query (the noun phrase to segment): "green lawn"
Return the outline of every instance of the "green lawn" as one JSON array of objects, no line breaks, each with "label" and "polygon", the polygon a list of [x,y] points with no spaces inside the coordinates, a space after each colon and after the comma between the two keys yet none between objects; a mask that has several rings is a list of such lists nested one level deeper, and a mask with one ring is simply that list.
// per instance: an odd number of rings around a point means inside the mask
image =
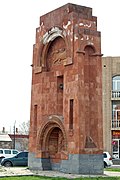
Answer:
[{"label": "green lawn", "polygon": [[[56,177],[58,178],[49,177],[45,177],[31,176],[24,176],[20,177],[12,177],[0,178],[0,180],[69,180],[66,178],[60,178]],[[75,178],[74,180],[120,180],[120,177],[96,177],[94,178],[90,177],[86,178],[88,177],[83,177],[79,178]]]},{"label": "green lawn", "polygon": [[107,171],[111,171],[120,172],[120,168],[107,168],[103,170]]}]

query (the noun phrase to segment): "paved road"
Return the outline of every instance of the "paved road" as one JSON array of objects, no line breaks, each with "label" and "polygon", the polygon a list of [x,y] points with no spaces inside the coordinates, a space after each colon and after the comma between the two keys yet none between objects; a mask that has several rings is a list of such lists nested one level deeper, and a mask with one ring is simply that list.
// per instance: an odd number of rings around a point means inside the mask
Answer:
[{"label": "paved road", "polygon": [[120,168],[120,165],[113,165],[110,167],[115,168]]}]

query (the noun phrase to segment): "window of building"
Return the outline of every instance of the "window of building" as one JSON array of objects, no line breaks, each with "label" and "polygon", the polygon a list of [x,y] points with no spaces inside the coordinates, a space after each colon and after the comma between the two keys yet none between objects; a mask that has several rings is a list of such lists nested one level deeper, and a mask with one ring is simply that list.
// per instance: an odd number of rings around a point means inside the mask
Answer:
[{"label": "window of building", "polygon": [[119,90],[120,90],[120,76],[114,76],[112,79],[112,90],[116,91]]},{"label": "window of building", "polygon": [[37,126],[37,112],[38,106],[36,105],[34,105],[34,132],[36,132]]},{"label": "window of building", "polygon": [[74,100],[72,99],[70,99],[70,105],[69,118],[69,129],[73,129],[73,114]]},{"label": "window of building", "polygon": [[64,115],[63,114],[63,95],[64,83],[63,84],[64,80],[63,74],[62,76],[58,76],[57,79],[57,108],[58,114]]},{"label": "window of building", "polygon": [[112,104],[112,126],[113,128],[120,127],[120,101],[113,101]]}]

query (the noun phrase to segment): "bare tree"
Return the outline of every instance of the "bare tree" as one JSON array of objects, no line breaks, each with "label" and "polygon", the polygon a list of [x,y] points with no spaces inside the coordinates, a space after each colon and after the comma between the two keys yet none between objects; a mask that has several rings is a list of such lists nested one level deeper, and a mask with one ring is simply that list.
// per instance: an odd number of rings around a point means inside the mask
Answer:
[{"label": "bare tree", "polygon": [[19,142],[20,146],[20,149],[21,151],[28,150],[28,146],[29,140],[28,138],[21,138]]},{"label": "bare tree", "polygon": [[29,138],[27,135],[29,135],[29,133],[30,121],[28,121],[24,122],[26,121],[22,122],[19,126],[19,134],[23,135],[23,137],[19,139],[19,142],[21,150],[28,150],[28,146]]},{"label": "bare tree", "polygon": [[25,121],[20,124],[19,126],[19,130],[20,134],[29,135],[29,134],[30,120],[29,122],[29,120],[27,121],[25,123]]}]

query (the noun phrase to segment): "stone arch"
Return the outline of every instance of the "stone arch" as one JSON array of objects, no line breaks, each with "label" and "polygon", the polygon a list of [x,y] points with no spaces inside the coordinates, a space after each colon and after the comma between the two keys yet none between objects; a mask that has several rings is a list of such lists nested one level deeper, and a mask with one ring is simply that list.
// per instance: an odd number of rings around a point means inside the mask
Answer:
[{"label": "stone arch", "polygon": [[113,73],[112,78],[112,79],[116,77],[116,76],[120,76],[120,73]]},{"label": "stone arch", "polygon": [[85,54],[86,52],[89,56],[93,55],[96,51],[94,46],[92,45],[86,45],[84,48]]},{"label": "stone arch", "polygon": [[[120,90],[119,86],[120,82],[120,74],[117,74],[117,73],[113,75],[112,78],[112,90],[115,91],[119,91]],[[117,94],[117,93],[116,92],[116,94]],[[118,92],[118,94],[119,94],[119,93]]]},{"label": "stone arch", "polygon": [[40,43],[39,48],[38,61],[40,61],[40,63],[37,63],[43,68],[47,71],[47,67],[45,66],[47,66],[46,59],[48,50],[51,44],[55,39],[59,38],[63,39],[64,43],[65,41],[66,51],[66,56],[70,56],[69,48],[69,44],[68,39],[67,39],[65,30],[61,29],[63,28],[57,27],[53,27],[47,31],[43,36]]},{"label": "stone arch", "polygon": [[[40,129],[37,139],[37,151],[41,151],[42,153],[42,157],[48,158],[51,154],[55,156],[55,153],[67,152],[67,138],[64,126],[61,120],[58,116],[50,116],[50,120],[47,121],[43,123]],[[54,138],[55,142],[54,140],[55,146],[52,148],[57,152],[53,153],[53,154],[52,153],[50,149],[50,146],[52,146],[52,144],[50,144],[53,139],[52,138],[54,134],[56,134]],[[56,157],[54,156],[54,157],[52,156],[54,158]]]},{"label": "stone arch", "polygon": [[45,64],[46,62],[46,67],[47,71],[49,71],[57,65],[57,66],[62,64],[63,66],[64,62],[65,60],[66,62],[67,55],[67,51],[65,42],[63,38],[59,36],[57,37],[56,37],[53,41],[49,43],[48,48],[45,54],[44,58]]}]

